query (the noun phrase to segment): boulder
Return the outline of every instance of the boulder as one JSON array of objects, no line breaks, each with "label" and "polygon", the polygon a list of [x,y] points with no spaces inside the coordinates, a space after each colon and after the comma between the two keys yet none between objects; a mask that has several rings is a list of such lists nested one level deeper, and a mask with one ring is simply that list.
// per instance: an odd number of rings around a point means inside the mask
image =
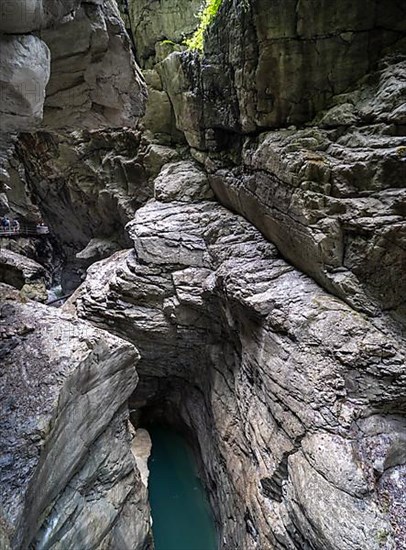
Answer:
[{"label": "boulder", "polygon": [[199,201],[215,197],[210,187],[207,175],[197,164],[191,161],[182,161],[175,163],[170,163],[164,166],[158,176],[154,181],[154,195],[156,199],[162,202],[180,201],[187,202]]},{"label": "boulder", "polygon": [[21,297],[38,301],[43,302],[47,300],[46,282],[49,282],[50,278],[44,267],[36,262],[24,256],[6,249],[0,249],[0,282],[10,285],[20,290]]}]

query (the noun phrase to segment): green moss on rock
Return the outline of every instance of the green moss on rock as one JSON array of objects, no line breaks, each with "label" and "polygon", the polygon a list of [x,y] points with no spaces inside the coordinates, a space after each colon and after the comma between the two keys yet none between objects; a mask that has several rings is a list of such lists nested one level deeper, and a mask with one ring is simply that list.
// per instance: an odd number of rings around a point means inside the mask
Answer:
[{"label": "green moss on rock", "polygon": [[219,9],[221,5],[222,0],[206,0],[206,4],[202,9],[199,15],[200,23],[198,27],[190,39],[186,40],[185,43],[188,48],[192,50],[203,51],[204,38],[204,34],[206,30],[213,21],[216,16]]}]

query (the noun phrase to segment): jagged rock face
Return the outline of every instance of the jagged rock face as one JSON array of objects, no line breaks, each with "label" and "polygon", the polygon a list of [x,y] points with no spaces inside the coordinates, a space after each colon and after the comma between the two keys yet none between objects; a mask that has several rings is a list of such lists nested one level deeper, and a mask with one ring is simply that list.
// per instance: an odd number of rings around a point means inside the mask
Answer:
[{"label": "jagged rock face", "polygon": [[[183,46],[159,43],[164,37],[180,41],[181,21],[192,24],[189,12],[166,0],[157,4],[132,3],[133,28],[152,99],[143,124],[155,141],[180,142],[173,128],[174,116],[204,174],[183,150],[143,142],[137,132],[86,132],[60,137],[45,134],[21,138],[12,177],[25,179],[62,243],[83,266],[127,243],[123,227],[126,221],[136,250],[119,252],[90,268],[86,282],[73,299],[79,315],[135,344],[141,352],[139,385],[136,389],[135,350],[116,338],[52,311],[20,306],[5,319],[7,406],[23,391],[10,374],[21,371],[31,391],[6,418],[6,434],[16,434],[17,463],[29,466],[13,470],[4,494],[10,531],[17,549],[24,540],[42,548],[149,548],[149,529],[145,490],[129,453],[124,402],[131,392],[131,405],[187,426],[195,435],[224,550],[239,548],[250,550],[393,550],[405,543],[405,345],[397,327],[381,310],[388,310],[402,321],[405,259],[404,190],[405,59],[399,39],[404,29],[404,7],[398,2],[369,2],[225,1],[206,39],[205,56],[169,52]],[[142,110],[144,84],[134,70],[127,38],[111,2],[72,2],[72,14],[50,30],[37,4],[27,29],[36,28],[51,50],[51,77],[45,109],[46,129],[130,124]],[[40,106],[13,92],[14,104],[27,102],[32,123],[38,119]],[[207,182],[225,205],[244,215],[248,222],[215,203]],[[72,333],[68,343],[54,333],[57,326]],[[322,285],[328,292],[284,261],[282,255]],[[20,210],[32,205],[15,194]],[[35,330],[24,320],[26,315],[39,321]],[[153,195],[158,200],[139,208]],[[279,247],[269,243],[250,222]],[[10,149],[10,138],[0,142]]]},{"label": "jagged rock face", "polygon": [[145,113],[141,121],[141,126],[144,132],[153,140],[158,140],[162,143],[175,143],[184,142],[183,134],[176,129],[175,118],[170,99],[162,84],[158,69],[160,62],[166,58],[172,51],[183,51],[187,48],[184,43],[186,38],[193,33],[199,23],[198,14],[203,4],[202,0],[190,0],[186,3],[175,0],[151,1],[130,0],[127,2],[128,7],[123,9],[128,20],[128,29],[134,40],[135,53],[148,87],[148,100]]},{"label": "jagged rock face", "polygon": [[400,322],[405,322],[405,309],[406,227],[404,215],[406,163],[403,117],[401,110],[406,98],[404,75],[406,68],[406,56],[399,53],[386,57],[375,72],[360,82],[355,92],[337,96],[334,107],[319,115],[311,128],[297,130],[293,128],[267,133],[244,141],[240,166],[234,169],[213,167],[212,186],[223,203],[243,214],[274,242],[288,260],[356,308],[374,314],[381,308],[390,311]]},{"label": "jagged rock face", "polygon": [[76,132],[67,136],[55,136],[43,133],[23,136],[18,145],[19,171],[25,174],[31,194],[41,206],[42,214],[62,245],[67,248],[71,247],[77,252],[85,247],[91,238],[98,237],[110,238],[124,244],[126,240],[123,227],[132,217],[137,208],[146,202],[152,195],[152,186],[149,184],[140,153],[140,133],[129,131],[116,131]]},{"label": "jagged rock face", "polygon": [[50,25],[60,22],[64,17],[73,12],[80,4],[82,0],[16,0],[13,2],[3,2],[1,7],[0,16],[0,32],[8,34],[22,34],[37,31]]},{"label": "jagged rock face", "polygon": [[394,548],[404,531],[403,515],[396,513],[405,465],[402,440],[405,435],[404,419],[396,415],[404,409],[404,344],[388,320],[378,327],[329,294],[281,259],[275,247],[244,219],[211,202],[152,202],[140,209],[128,227],[134,241],[135,251],[123,251],[89,269],[87,280],[74,297],[78,314],[136,344],[142,355],[138,368],[142,383],[131,399],[138,404],[168,404],[197,435],[214,510],[222,530],[220,537],[222,548],[361,549]]},{"label": "jagged rock face", "polygon": [[[1,32],[13,33],[2,37],[0,83],[2,95],[2,132],[33,130],[41,122],[46,86],[47,92],[44,126],[49,129],[80,128],[95,128],[103,126],[133,126],[138,116],[143,113],[146,96],[145,85],[132,57],[131,46],[115,3],[109,0],[102,2],[71,2],[18,2],[17,7],[6,1],[2,7]],[[40,37],[20,33],[31,32],[41,28]]]},{"label": "jagged rock face", "polygon": [[32,237],[0,237],[0,249],[6,251],[10,251],[26,258],[32,260],[41,266],[47,273],[47,281],[50,282],[53,276],[58,275],[60,268],[60,257],[61,253],[53,241],[46,236]]},{"label": "jagged rock face", "polygon": [[133,346],[55,309],[31,303],[26,305],[18,304],[15,295],[2,285],[2,301],[0,309],[2,378],[1,385],[3,416],[0,426],[2,490],[0,498],[3,524],[10,539],[12,548],[26,548],[32,545],[37,548],[122,548],[143,549],[148,547],[150,535],[149,512],[145,487],[141,482],[130,448],[127,427],[128,413],[124,403],[137,384],[136,363],[139,356]]},{"label": "jagged rock face", "polygon": [[[64,2],[57,0],[18,0],[18,2],[3,2],[0,15],[0,40],[1,46],[0,91],[2,98],[0,109],[0,210],[5,213],[9,207],[4,193],[9,182],[8,161],[12,153],[10,133],[35,130],[42,121],[42,128],[54,131],[64,131],[68,129],[135,126],[138,117],[145,112],[146,86],[133,57],[130,41],[120,17],[116,3],[112,0],[82,2],[75,0]],[[27,34],[36,31],[40,36]],[[43,121],[45,95],[47,96]]]},{"label": "jagged rock face", "polygon": [[83,2],[75,13],[75,17],[63,23],[60,27],[43,31],[40,35],[48,45],[51,53],[51,77],[48,85],[44,114],[44,125],[45,129],[88,128],[134,126],[138,117],[144,113],[146,99],[145,84],[132,56],[130,41],[126,33],[115,2],[107,0],[103,2]]},{"label": "jagged rock face", "polygon": [[[344,11],[331,6],[326,10],[299,2],[296,11],[291,12],[294,3],[272,3],[272,18],[265,17],[268,7],[259,2],[251,3],[251,8],[225,1],[207,37],[205,56],[200,60],[192,54],[173,53],[159,65],[160,74],[173,104],[178,128],[183,131],[196,159],[204,163],[217,198],[224,204],[244,215],[266,235],[289,261],[356,309],[375,315],[383,308],[405,323],[405,283],[403,274],[406,266],[404,209],[406,168],[404,144],[406,85],[405,81],[406,53],[404,40],[398,40],[405,18],[399,20],[401,7],[395,2],[385,7],[387,25],[382,33],[372,13],[361,17],[360,4]],[[266,126],[281,126],[308,121],[304,128],[291,127],[260,133],[262,123]],[[268,103],[258,87],[262,77],[266,80],[270,97]],[[374,64],[387,44],[392,44],[379,62]],[[332,83],[327,93],[322,79]],[[340,61],[342,55],[348,55],[351,63]],[[371,47],[362,46],[367,36]],[[243,134],[258,131],[254,138]],[[310,17],[309,6],[317,16]],[[304,70],[296,66],[300,59]],[[239,59],[243,51],[246,61]]]},{"label": "jagged rock face", "polygon": [[2,99],[0,115],[2,131],[14,132],[19,131],[28,131],[38,126],[42,119],[45,90],[50,74],[50,54],[49,49],[45,43],[37,37],[32,35],[10,36],[2,38],[1,43],[0,86]]},{"label": "jagged rock face", "polygon": [[141,138],[140,132],[128,130],[115,131],[76,132],[68,136],[58,136],[42,133],[22,136],[18,142],[16,158],[12,161],[11,179],[17,182],[13,193],[9,192],[9,204],[25,217],[33,211],[32,199],[40,206],[41,212],[64,254],[63,286],[67,292],[77,287],[81,276],[91,262],[107,256],[119,248],[131,244],[124,230],[125,224],[132,219],[136,210],[153,196],[152,178],[156,177],[163,165],[180,157],[175,150],[145,142]]},{"label": "jagged rock face", "polygon": [[49,227],[58,244],[57,249],[63,253],[62,283],[67,292],[77,287],[85,270],[92,262],[108,256],[119,248],[127,247],[131,243],[124,229],[125,224],[132,219],[137,209],[153,197],[154,190],[153,182],[165,164],[171,174],[172,190],[163,188],[158,194],[175,196],[181,190],[190,187],[192,193],[196,186],[202,189],[199,198],[213,198],[207,175],[192,160],[176,163],[188,153],[182,146],[177,149],[149,142],[140,132],[128,129],[111,131],[77,132],[65,136],[42,133],[22,135],[17,143],[16,153],[11,162],[10,176],[14,187],[8,191],[8,201],[12,209],[25,219],[41,214]]},{"label": "jagged rock face", "polygon": [[206,174],[201,170],[197,164],[191,161],[183,161],[175,163],[169,163],[164,166],[157,177],[154,181],[154,197],[161,202],[182,201],[186,202],[210,199],[214,198],[213,192],[209,184],[209,180]]},{"label": "jagged rock face", "polygon": [[140,0],[129,0],[128,4],[131,29],[135,44],[137,61],[142,68],[151,69],[157,61],[157,53],[159,61],[159,49],[163,41],[182,44],[187,36],[193,33],[198,24],[197,16],[203,4],[202,0],[189,0],[185,2],[177,0],[162,0],[158,1]]},{"label": "jagged rock face", "polygon": [[[248,132],[306,122],[325,106],[332,97],[345,91],[370,70],[379,58],[384,47],[393,44],[403,36],[405,31],[405,9],[395,0],[383,4],[377,0],[365,0],[356,4],[335,0],[327,5],[321,0],[305,2],[295,0],[281,1],[256,0],[252,2],[225,0],[215,21],[208,31],[205,44],[205,56],[201,62],[196,58],[193,65],[187,56],[178,55],[176,72],[173,65],[169,68],[167,89],[176,110],[180,101],[190,106],[181,118],[182,129],[197,131],[213,129]],[[196,102],[205,103],[201,110],[200,126],[188,117]],[[194,146],[200,146],[196,135]]]},{"label": "jagged rock face", "polygon": [[50,277],[43,266],[32,260],[20,254],[4,249],[0,249],[0,281],[19,289],[21,296],[43,302],[47,301],[47,295],[45,283],[49,283]]}]

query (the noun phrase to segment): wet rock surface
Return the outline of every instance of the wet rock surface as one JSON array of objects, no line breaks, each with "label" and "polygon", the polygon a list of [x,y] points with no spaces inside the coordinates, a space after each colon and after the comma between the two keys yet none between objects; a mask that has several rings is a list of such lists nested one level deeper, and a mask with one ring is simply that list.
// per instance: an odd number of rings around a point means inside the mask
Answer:
[{"label": "wet rock surface", "polygon": [[1,372],[2,418],[0,428],[0,438],[2,450],[1,471],[2,484],[1,505],[3,518],[13,548],[27,547],[31,544],[39,548],[107,547],[146,548],[149,540],[149,511],[143,486],[131,454],[127,426],[128,413],[124,403],[137,384],[136,363],[139,356],[133,346],[60,311],[33,303],[20,304],[14,291],[2,284],[1,323]]},{"label": "wet rock surface", "polygon": [[45,89],[50,76],[50,55],[49,48],[40,38],[30,35],[15,37],[11,36],[1,39],[1,57],[0,82],[2,98],[0,111],[2,130],[11,132],[31,130],[40,124],[42,119],[45,96]]}]

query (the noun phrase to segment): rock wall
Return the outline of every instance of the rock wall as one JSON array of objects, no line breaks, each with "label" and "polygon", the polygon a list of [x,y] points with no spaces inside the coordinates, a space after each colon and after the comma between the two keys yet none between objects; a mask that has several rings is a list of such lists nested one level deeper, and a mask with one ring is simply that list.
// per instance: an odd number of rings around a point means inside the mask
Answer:
[{"label": "rock wall", "polygon": [[128,10],[131,30],[134,41],[137,61],[142,68],[152,69],[160,57],[160,48],[177,44],[182,45],[186,38],[192,34],[198,25],[198,15],[203,4],[202,0],[192,0],[185,2],[178,0],[163,0],[150,2],[146,0],[128,0]]},{"label": "rock wall", "polygon": [[[57,0],[25,0],[16,2],[4,2],[1,8],[0,29],[1,52],[0,91],[2,98],[1,108],[0,171],[3,194],[9,181],[7,170],[10,156],[11,133],[32,130],[40,126],[55,131],[83,128],[134,126],[137,119],[145,111],[146,87],[132,54],[131,44],[121,19],[116,3],[112,0],[83,2],[76,0],[61,2]],[[3,210],[7,210],[7,203],[4,199]]]},{"label": "rock wall", "polygon": [[[3,213],[9,211],[23,221],[38,221],[42,216],[53,227],[58,225],[56,254],[62,252],[62,259],[74,264],[66,275],[66,287],[77,286],[81,273],[87,265],[75,265],[74,255],[87,245],[92,237],[108,237],[113,242],[109,250],[118,248],[122,234],[123,219],[134,197],[121,199],[122,192],[111,192],[107,190],[98,197],[96,189],[92,190],[84,208],[79,206],[78,193],[82,199],[88,188],[78,191],[76,182],[72,191],[64,189],[65,171],[72,180],[70,165],[78,161],[78,155],[87,155],[72,145],[81,142],[80,138],[70,136],[72,130],[136,126],[138,117],[145,112],[146,86],[133,57],[131,42],[126,32],[115,1],[85,2],[73,0],[67,3],[46,0],[34,2],[4,3],[1,14],[0,30],[1,52],[0,92],[2,96],[0,137],[0,208]],[[100,169],[85,166],[78,167],[79,188],[87,176],[89,185],[97,179]],[[53,134],[26,135],[15,151],[16,132],[35,130],[40,126]],[[35,163],[42,165],[45,155],[48,161],[54,153],[54,158],[39,175],[41,179],[36,190]],[[50,197],[57,196],[58,200],[51,204],[41,200],[50,188]],[[131,143],[131,132],[116,143],[117,147]],[[97,138],[101,149],[109,137],[102,134]],[[90,136],[85,135],[83,148],[92,148]],[[99,203],[88,214],[86,208],[89,203]],[[100,216],[104,213],[104,227],[100,228]],[[118,133],[110,138],[110,145]],[[136,150],[138,138],[134,138]],[[105,181],[98,186],[106,187]]]},{"label": "rock wall", "polygon": [[[136,344],[142,357],[137,367],[141,382],[131,399],[134,406],[161,410],[167,419],[177,415],[197,436],[208,488],[220,528],[221,548],[292,549],[394,548],[402,542],[404,511],[397,508],[403,485],[404,459],[403,442],[404,434],[404,343],[390,319],[375,325],[343,302],[323,291],[311,279],[292,268],[250,223],[214,202],[200,200],[204,182],[189,187],[187,196],[179,190],[175,203],[169,194],[140,208],[127,228],[134,241],[134,250],[122,251],[90,268],[85,282],[73,299],[79,315]],[[168,190],[179,180],[165,167]]]},{"label": "rock wall", "polygon": [[0,77],[2,96],[2,132],[31,130],[42,121],[43,110],[45,101],[44,125],[48,128],[58,129],[67,128],[133,125],[137,117],[143,113],[145,100],[145,87],[133,59],[129,41],[115,3],[109,0],[102,2],[84,2],[73,0],[66,2],[47,1],[19,2],[17,8],[9,2],[5,2],[1,12],[2,67]]},{"label": "rock wall", "polygon": [[[62,314],[40,309],[42,318],[34,332],[17,324],[27,314],[38,320],[36,306],[16,306],[9,319],[17,328],[4,331],[7,369],[16,364],[30,384],[39,384],[37,355],[51,377],[35,395],[27,390],[28,416],[17,408],[16,427],[6,424],[5,440],[15,428],[22,456],[15,470],[4,464],[14,488],[6,484],[7,529],[15,547],[31,543],[38,548],[76,548],[84,544],[102,548],[150,547],[147,498],[129,452],[126,399],[146,414],[184,425],[193,439],[219,527],[221,548],[252,550],[394,550],[405,546],[405,346],[401,326],[405,318],[405,78],[404,7],[398,2],[294,2],[225,0],[212,27],[207,32],[203,57],[183,51],[182,38],[194,28],[192,15],[175,0],[159,2],[131,2],[128,14],[135,46],[152,97],[140,130],[92,131],[88,127],[127,124],[133,127],[144,102],[144,83],[133,67],[131,48],[114,6],[107,2],[72,2],[68,12],[53,11],[38,2],[41,23],[29,24],[36,34],[2,38],[6,41],[44,38],[51,52],[51,74],[45,104],[44,133],[20,137],[10,175],[28,189],[27,198],[16,192],[13,201],[28,212],[36,200],[71,259],[79,262],[75,287],[84,269],[96,259],[115,254],[89,268],[87,278]],[[43,84],[39,103],[12,89],[13,110],[21,101],[29,114],[17,121],[9,108],[10,126],[40,120]],[[96,416],[96,401],[90,394],[91,418],[85,422],[79,385],[92,392],[94,380],[101,383],[100,396],[110,401],[102,418]],[[58,455],[56,479],[42,480],[62,440],[73,447],[79,433],[89,454]],[[38,397],[41,414],[56,421],[46,433],[25,426]],[[0,160],[10,156],[14,138],[2,135]],[[50,330],[57,325],[73,332],[67,344]],[[136,345],[142,357],[136,366],[141,380],[136,388],[135,349],[106,331]],[[11,374],[6,398],[21,394]],[[106,330],[97,330],[69,315],[73,312]],[[114,252],[131,242],[123,228],[126,222],[134,249]],[[71,424],[62,422],[69,407],[75,408]],[[27,466],[33,477],[14,481]],[[32,496],[43,482],[46,489],[39,499]],[[56,28],[48,28],[48,13],[57,20]],[[50,406],[47,393],[60,401]],[[71,126],[86,130],[65,134]],[[67,33],[59,41],[58,28]]]},{"label": "rock wall", "polygon": [[2,519],[13,548],[107,548],[148,548],[150,536],[149,511],[145,487],[141,482],[131,451],[127,428],[128,414],[126,400],[137,384],[136,364],[139,355],[133,346],[53,308],[31,303],[26,305],[19,303],[14,291],[3,285],[1,311],[2,402],[4,416],[0,427],[2,492],[0,496]]},{"label": "rock wall", "polygon": [[[124,228],[126,223],[132,219],[137,209],[153,196],[153,180],[158,174],[163,165],[170,161],[178,160],[184,152],[182,148],[178,150],[149,142],[137,130],[103,130],[76,132],[64,136],[47,133],[28,134],[20,137],[10,172],[11,178],[16,181],[13,193],[9,192],[10,207],[26,216],[33,212],[33,201],[39,206],[42,215],[63,254],[62,282],[66,292],[77,287],[85,270],[92,262],[108,256],[119,248],[129,246],[130,241]],[[21,188],[21,194],[15,191]]]},{"label": "rock wall", "polygon": [[405,30],[405,8],[394,0],[383,5],[376,0],[364,0],[358,3],[334,1],[327,6],[322,0],[304,2],[295,0],[281,1],[254,0],[250,2],[230,0],[224,0],[214,23],[207,31],[203,59],[196,57],[193,62],[188,56],[178,55],[178,72],[182,71],[188,83],[182,91],[182,80],[175,70],[169,69],[168,90],[174,104],[182,101],[192,106],[197,101],[202,103],[200,120],[182,120],[183,124],[197,124],[200,131],[215,129],[250,133],[272,128],[307,122],[319,111],[324,108],[333,96],[344,92],[355,84],[359,78],[370,72],[384,49],[403,38]]},{"label": "rock wall", "polygon": [[192,53],[172,53],[157,66],[173,106],[178,129],[183,131],[195,158],[205,166],[217,197],[222,203],[245,216],[276,244],[285,258],[356,309],[375,315],[381,310],[390,311],[396,319],[405,322],[405,291],[403,274],[406,260],[404,249],[406,231],[403,208],[405,197],[405,110],[406,87],[404,77],[406,58],[403,8],[396,2],[387,3],[384,15],[376,2],[364,2],[355,6],[332,4],[327,11],[321,3],[252,2],[248,4],[225,1],[214,23],[207,33],[204,56],[200,58]]},{"label": "rock wall", "polygon": [[132,56],[131,43],[126,33],[115,2],[109,0],[102,2],[83,2],[76,12],[74,18],[70,18],[57,28],[45,30],[40,35],[48,45],[51,53],[51,77],[48,85],[44,113],[44,125],[46,129],[87,128],[134,126],[137,118],[144,113],[146,99],[145,84]]},{"label": "rock wall", "polygon": [[[129,433],[127,399],[137,384],[136,364],[138,355],[134,347],[56,310],[30,302],[33,295],[22,291],[43,269],[10,251],[2,251],[2,268],[6,266],[6,281],[22,288],[19,294],[2,283],[0,313],[0,353],[2,361],[2,419],[0,425],[1,460],[0,543],[2,548],[20,549],[25,548],[127,548],[145,550],[151,547],[150,516],[146,490],[132,455]],[[133,126],[145,109],[146,86],[135,63],[130,43],[114,1],[46,0],[25,0],[14,2],[3,2],[0,9],[0,94],[2,99],[0,110],[0,213],[10,211],[6,191],[19,217],[35,222],[40,214],[36,206],[43,197],[31,192],[31,175],[19,158],[12,159],[18,131],[33,132],[40,127],[52,132],[45,143],[55,149],[73,129]],[[31,147],[40,141],[37,136],[26,134],[25,143]],[[62,203],[57,213],[71,213]],[[39,150],[31,153],[45,154],[44,142]],[[75,234],[74,219],[67,223]],[[83,223],[78,240],[85,231]],[[33,244],[20,245],[30,249]]]}]

